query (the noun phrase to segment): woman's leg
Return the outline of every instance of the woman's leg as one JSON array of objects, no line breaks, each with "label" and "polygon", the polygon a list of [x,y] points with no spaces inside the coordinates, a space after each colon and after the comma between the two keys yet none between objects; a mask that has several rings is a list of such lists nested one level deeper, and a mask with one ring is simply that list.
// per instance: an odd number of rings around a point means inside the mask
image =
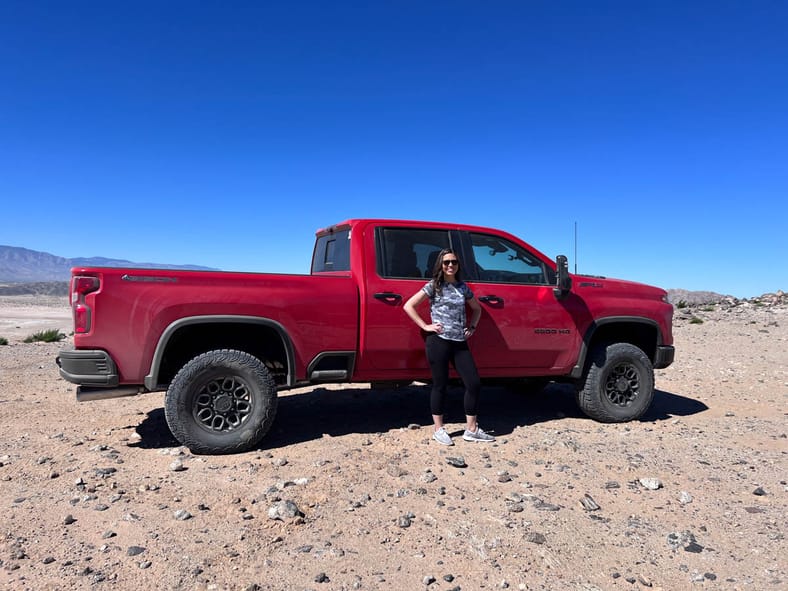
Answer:
[{"label": "woman's leg", "polygon": [[463,382],[465,388],[464,401],[464,406],[466,417],[466,428],[470,431],[476,431],[477,427],[477,412],[479,395],[481,387],[481,381],[474,361],[471,353],[466,343],[456,343],[454,355],[454,365]]},{"label": "woman's leg", "polygon": [[448,385],[449,367],[450,353],[449,342],[433,334],[428,336],[426,340],[426,352],[432,375],[432,386],[430,398],[430,402],[431,412],[436,429],[443,426],[444,403]]}]

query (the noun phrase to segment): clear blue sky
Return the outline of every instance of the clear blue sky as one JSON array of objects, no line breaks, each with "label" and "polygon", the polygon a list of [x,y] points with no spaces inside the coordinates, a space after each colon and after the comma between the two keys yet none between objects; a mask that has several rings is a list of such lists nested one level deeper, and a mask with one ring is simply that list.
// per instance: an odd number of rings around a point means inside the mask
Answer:
[{"label": "clear blue sky", "polygon": [[[410,218],[473,223],[502,228],[522,237],[550,256],[565,252],[581,272],[628,278],[665,287],[715,291],[745,298],[788,287],[788,215],[788,3],[777,1],[623,1],[409,2],[40,2],[4,0],[0,5],[0,243],[67,256],[105,256],[145,262],[202,264],[232,271],[308,272],[315,229],[352,217]],[[574,260],[574,222],[578,225],[578,261]]]}]

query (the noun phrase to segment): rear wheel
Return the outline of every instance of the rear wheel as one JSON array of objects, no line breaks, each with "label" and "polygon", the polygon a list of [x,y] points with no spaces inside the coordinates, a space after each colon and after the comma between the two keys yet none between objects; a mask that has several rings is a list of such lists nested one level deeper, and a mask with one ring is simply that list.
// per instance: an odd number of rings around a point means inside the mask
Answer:
[{"label": "rear wheel", "polygon": [[165,414],[168,425],[176,439],[194,453],[211,454],[223,454],[247,451],[254,448],[270,429],[276,413],[277,401],[276,387],[270,372],[260,360],[242,351],[230,350],[215,350],[199,355],[184,365],[172,381],[165,397]]},{"label": "rear wheel", "polygon": [[625,422],[640,418],[650,406],[653,399],[654,389],[653,367],[650,360],[640,348],[628,343],[616,343],[596,347],[591,354],[591,362],[582,388],[577,393],[577,401],[580,408],[589,417],[602,422]]}]

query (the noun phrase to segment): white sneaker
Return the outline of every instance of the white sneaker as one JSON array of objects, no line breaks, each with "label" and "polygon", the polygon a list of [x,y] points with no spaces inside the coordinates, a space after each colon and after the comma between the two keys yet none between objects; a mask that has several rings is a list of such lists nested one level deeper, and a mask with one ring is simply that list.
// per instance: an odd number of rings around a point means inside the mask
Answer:
[{"label": "white sneaker", "polygon": [[447,432],[443,426],[433,433],[433,439],[439,443],[443,445],[452,446],[453,442],[450,436]]},{"label": "white sneaker", "polygon": [[477,429],[475,432],[465,429],[463,436],[463,440],[467,441],[476,442],[488,442],[495,441],[495,437],[485,432],[479,427],[477,425]]}]

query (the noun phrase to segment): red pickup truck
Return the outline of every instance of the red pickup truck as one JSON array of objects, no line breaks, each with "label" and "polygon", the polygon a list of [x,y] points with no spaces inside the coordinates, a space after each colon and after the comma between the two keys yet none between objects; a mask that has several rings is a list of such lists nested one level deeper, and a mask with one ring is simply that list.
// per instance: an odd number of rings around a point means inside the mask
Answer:
[{"label": "red pickup truck", "polygon": [[452,246],[463,261],[464,278],[482,305],[483,315],[470,345],[483,381],[521,380],[527,377],[575,384],[578,404],[585,414],[605,423],[638,419],[652,404],[655,368],[665,368],[673,362],[672,311],[665,290],[633,282],[570,274],[563,255],[554,262],[533,247],[506,232],[478,226],[409,221],[353,219],[318,231],[309,275],[73,267],[70,293],[74,320],[74,347],[60,352],[57,359],[61,377],[77,385],[77,400],[84,401],[166,390],[165,415],[173,436],[196,453],[230,453],[256,448],[275,418],[278,390],[329,382],[362,382],[391,385],[430,379],[422,336],[402,309],[404,302],[427,282],[439,250]]}]

